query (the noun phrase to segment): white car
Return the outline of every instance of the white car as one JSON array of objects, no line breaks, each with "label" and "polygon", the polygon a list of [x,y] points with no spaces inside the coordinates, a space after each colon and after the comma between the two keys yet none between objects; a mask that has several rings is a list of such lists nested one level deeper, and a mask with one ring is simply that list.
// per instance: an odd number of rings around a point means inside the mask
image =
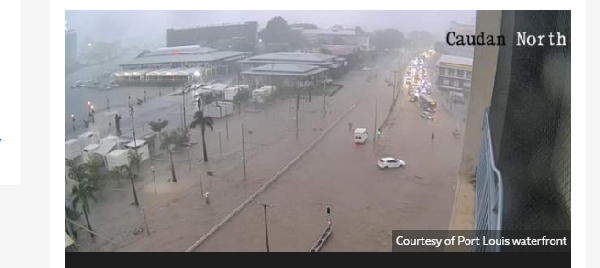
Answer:
[{"label": "white car", "polygon": [[388,157],[386,158],[379,159],[378,163],[377,164],[380,169],[393,168],[399,168],[404,166],[407,164],[402,160]]}]

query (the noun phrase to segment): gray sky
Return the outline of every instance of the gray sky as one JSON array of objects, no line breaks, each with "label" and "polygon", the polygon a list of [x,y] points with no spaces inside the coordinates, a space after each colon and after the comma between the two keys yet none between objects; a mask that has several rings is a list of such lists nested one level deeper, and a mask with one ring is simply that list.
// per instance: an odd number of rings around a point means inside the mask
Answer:
[{"label": "gray sky", "polygon": [[258,21],[260,27],[264,27],[269,19],[275,16],[281,16],[289,23],[303,22],[316,24],[322,27],[329,27],[338,24],[348,27],[360,26],[367,31],[383,28],[395,28],[405,33],[415,30],[425,30],[441,37],[452,20],[460,22],[474,21],[476,11],[335,11],[300,11],[296,10],[276,11],[272,10],[260,11],[253,10],[245,11],[228,10],[226,11],[66,11],[67,28],[77,30],[80,41],[87,35],[95,40],[112,41],[119,40],[126,41],[132,38],[147,38],[158,39],[163,38],[167,28],[177,28],[198,26],[231,22]]}]

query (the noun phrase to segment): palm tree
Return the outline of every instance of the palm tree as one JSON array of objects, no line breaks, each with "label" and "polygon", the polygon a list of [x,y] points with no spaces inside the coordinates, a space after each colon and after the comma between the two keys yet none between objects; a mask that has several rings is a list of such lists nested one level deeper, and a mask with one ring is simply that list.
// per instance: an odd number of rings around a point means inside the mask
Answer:
[{"label": "palm tree", "polygon": [[199,98],[198,103],[199,111],[195,112],[194,118],[190,125],[190,128],[194,128],[198,125],[200,125],[201,129],[201,135],[202,139],[203,151],[204,162],[208,161],[206,145],[205,138],[205,132],[207,125],[211,130],[212,132],[213,128],[213,122],[212,118],[206,117],[204,117],[204,116],[201,105],[201,101]]},{"label": "palm tree", "polygon": [[128,154],[128,160],[130,164],[131,167],[135,166],[137,170],[138,171],[139,171],[142,160],[142,154],[140,153],[136,150],[130,150]]},{"label": "palm tree", "polygon": [[93,230],[89,221],[88,214],[90,213],[89,202],[90,199],[97,203],[97,201],[93,194],[94,188],[87,180],[81,180],[77,185],[73,186],[72,191],[72,195],[73,197],[72,202],[72,206],[75,210],[80,202],[81,204],[88,228],[90,232],[90,236],[93,238],[94,237]]},{"label": "palm tree", "polygon": [[126,177],[130,179],[132,185],[132,189],[134,200],[134,205],[139,206],[139,203],[136,190],[135,188],[134,179],[136,178],[136,174],[133,171],[131,167],[131,162],[130,165],[123,165],[119,167],[115,168],[120,176],[121,177]]}]

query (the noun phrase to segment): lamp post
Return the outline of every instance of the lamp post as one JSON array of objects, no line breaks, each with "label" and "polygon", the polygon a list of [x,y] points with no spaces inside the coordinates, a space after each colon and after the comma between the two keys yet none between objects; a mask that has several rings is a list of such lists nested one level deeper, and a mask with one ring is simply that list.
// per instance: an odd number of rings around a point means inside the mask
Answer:
[{"label": "lamp post", "polygon": [[77,132],[76,131],[75,121],[76,121],[74,114],[71,114],[72,124],[73,133]]},{"label": "lamp post", "polygon": [[151,165],[153,166],[150,166],[151,172],[152,170],[153,180],[155,190],[155,194],[157,194],[156,183],[155,170],[155,166]]},{"label": "lamp post", "polygon": [[265,229],[266,247],[266,251],[269,252],[270,252],[268,234],[268,229],[267,212],[267,208],[271,208],[275,206],[272,205],[257,203],[258,205],[263,206],[264,210],[264,215]]}]

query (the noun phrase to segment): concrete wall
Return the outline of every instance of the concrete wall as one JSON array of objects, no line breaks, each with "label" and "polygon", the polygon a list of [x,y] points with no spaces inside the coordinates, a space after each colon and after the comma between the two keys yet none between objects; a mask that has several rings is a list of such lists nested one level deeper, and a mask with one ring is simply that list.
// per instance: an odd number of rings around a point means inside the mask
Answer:
[{"label": "concrete wall", "polygon": [[[456,191],[454,211],[450,225],[450,230],[474,230],[475,204],[475,188],[473,183],[475,174],[475,168],[478,163],[480,150],[482,125],[485,108],[490,105],[496,71],[499,48],[494,46],[477,46],[474,51],[474,57],[472,77],[468,108],[466,127],[464,131],[464,142],[462,154],[462,158],[459,170],[457,186]],[[476,31],[495,35],[500,34],[502,11],[477,11]],[[450,247],[446,251],[470,251],[471,247]]]},{"label": "concrete wall", "polygon": [[[465,133],[465,138],[460,169],[460,174],[467,175],[473,175],[478,162],[481,140],[481,131],[484,113],[484,109],[490,105],[495,78],[499,50],[499,46],[476,46],[474,53],[474,57],[471,87],[471,93],[469,97],[469,104]],[[477,11],[476,32],[484,32],[487,34],[496,35],[500,34],[500,27],[502,11]]]}]

